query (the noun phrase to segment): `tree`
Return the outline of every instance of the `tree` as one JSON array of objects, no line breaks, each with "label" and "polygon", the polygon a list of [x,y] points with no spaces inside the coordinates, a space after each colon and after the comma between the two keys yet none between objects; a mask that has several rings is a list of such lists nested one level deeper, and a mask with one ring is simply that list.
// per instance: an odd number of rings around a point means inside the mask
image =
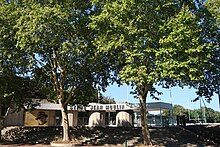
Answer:
[{"label": "tree", "polygon": [[[172,109],[172,114],[175,118],[176,116],[176,119],[180,119],[177,117],[181,117],[184,116],[185,118],[185,119],[189,120],[186,118],[190,118],[189,117],[187,109],[186,110],[183,106],[179,105],[174,105]],[[170,112],[171,114],[170,110],[164,110],[162,114],[167,117],[170,117],[171,116]]]},{"label": "tree", "polygon": [[[17,111],[18,111],[22,109],[32,108],[33,106],[32,100],[35,98],[44,98],[45,95],[43,94],[41,89],[37,83],[34,80],[27,77],[22,77],[18,76],[16,72],[16,68],[9,63],[12,61],[1,56],[0,61],[0,103],[0,130],[2,129],[4,122],[4,120],[8,113],[9,109],[13,109],[15,113]],[[1,139],[1,135],[0,133],[0,137]]]},{"label": "tree", "polygon": [[16,8],[12,5],[9,5],[5,7],[6,1],[0,1],[0,58],[0,129],[2,129],[4,119],[10,107],[17,111],[23,108],[31,106],[32,102],[32,98],[36,98],[36,97],[40,92],[39,85],[29,78],[22,73],[27,73],[29,69],[26,64],[28,62],[25,57],[25,54],[18,50],[16,50],[16,41],[14,38],[16,31],[12,28],[15,24],[16,16],[14,13],[10,13]]},{"label": "tree", "polygon": [[96,0],[93,0],[95,6],[102,6],[103,8],[99,15],[96,15],[91,18],[92,22],[89,27],[96,30],[97,34],[94,43],[98,50],[98,55],[106,55],[112,65],[112,69],[117,75],[120,84],[125,83],[133,86],[134,92],[139,99],[140,103],[141,121],[142,132],[144,139],[144,144],[147,145],[152,144],[150,138],[149,132],[146,123],[146,100],[148,93],[153,96],[157,91],[154,86],[157,85],[162,86],[166,88],[174,86],[188,86],[196,87],[201,79],[204,77],[204,67],[208,66],[208,62],[213,51],[209,42],[205,44],[200,36],[201,30],[199,27],[200,18],[197,14],[198,10],[195,2],[189,1],[183,1],[179,0],[175,1],[169,1],[141,0],[137,1],[133,0],[118,0],[101,2]]},{"label": "tree", "polygon": [[[194,99],[199,101],[200,97],[202,97],[207,98],[205,99],[209,101],[213,95],[213,93],[217,93],[220,96],[219,84],[220,78],[219,72],[220,66],[220,60],[219,56],[220,52],[219,45],[220,40],[218,39],[220,38],[219,31],[220,12],[219,10],[220,2],[215,0],[211,0],[207,1],[204,1],[206,2],[201,1],[198,3],[199,11],[198,9],[198,14],[200,18],[199,27],[201,28],[200,37],[203,38],[202,41],[205,44],[211,44],[210,48],[211,47],[214,50],[210,56],[210,60],[208,62],[210,66],[206,67],[204,67],[204,74],[205,74],[204,78],[200,81],[199,80],[198,91],[197,90],[198,97]],[[220,101],[220,97],[219,98]]]},{"label": "tree", "polygon": [[178,115],[186,115],[187,113],[187,111],[183,106],[179,105],[174,105],[173,110],[173,112],[175,116]]},{"label": "tree", "polygon": [[[38,1],[30,0],[21,0],[17,1],[6,1],[2,3],[2,7],[11,8],[11,13],[14,17],[9,15],[8,20],[15,22],[9,26],[3,26],[6,28],[14,32],[13,40],[15,41],[13,51],[21,52],[24,59],[26,62],[22,64],[28,67],[28,71],[22,71],[25,75],[34,78],[38,81],[43,81],[44,86],[53,90],[49,93],[55,102],[59,103],[61,107],[63,134],[63,141],[69,141],[69,125],[67,115],[67,105],[76,103],[77,102],[84,102],[84,98],[93,94],[97,83],[101,89],[104,89],[108,83],[108,79],[110,76],[110,72],[105,68],[105,63],[101,62],[103,57],[94,57],[94,47],[90,41],[95,37],[93,32],[87,27],[89,23],[89,16],[93,14],[98,7],[94,8],[88,1],[68,0],[56,1],[58,0],[42,0]],[[6,20],[3,16],[2,20]],[[8,46],[2,45],[6,48]]]},{"label": "tree", "polygon": [[114,99],[115,98],[107,97],[109,96],[105,97],[107,96],[101,96],[101,100],[100,103],[105,104],[115,104],[116,103]]},{"label": "tree", "polygon": [[[220,122],[219,119],[220,121],[220,112],[216,111],[215,112],[212,108],[206,107],[202,107],[198,109],[188,109],[188,110],[182,106],[180,105],[174,105],[173,110],[173,112],[174,116],[180,115],[178,116],[184,115],[188,118],[187,122],[191,123],[192,122],[196,123],[197,122],[200,120],[204,121],[206,118],[206,122],[209,123],[216,123]],[[168,110],[164,110],[166,111],[163,111],[163,115],[168,117],[170,116],[170,112]]]}]

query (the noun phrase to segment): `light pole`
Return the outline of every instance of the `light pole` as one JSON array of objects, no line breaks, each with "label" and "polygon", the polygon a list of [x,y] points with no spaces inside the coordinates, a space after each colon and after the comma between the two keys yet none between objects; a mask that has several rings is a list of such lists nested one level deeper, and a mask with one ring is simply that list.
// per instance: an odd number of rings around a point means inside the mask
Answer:
[{"label": "light pole", "polygon": [[218,90],[218,94],[219,104],[219,109],[220,107],[220,86],[219,79],[217,80],[217,84],[218,88],[217,86]]}]

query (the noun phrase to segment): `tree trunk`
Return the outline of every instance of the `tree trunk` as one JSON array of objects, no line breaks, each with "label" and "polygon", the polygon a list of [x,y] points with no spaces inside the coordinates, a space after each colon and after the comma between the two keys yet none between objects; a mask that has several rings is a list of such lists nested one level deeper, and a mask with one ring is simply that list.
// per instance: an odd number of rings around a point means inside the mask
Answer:
[{"label": "tree trunk", "polygon": [[[67,108],[66,107],[68,103],[68,99],[65,103],[64,94],[64,90],[65,72],[66,74],[65,66],[62,66],[62,61],[60,60],[60,56],[58,50],[54,49],[56,50],[53,50],[53,57],[54,58],[50,57],[49,62],[52,70],[52,74],[54,82],[53,85],[55,89],[56,93],[58,99],[57,99],[61,107],[62,124],[63,132],[63,142],[68,142],[70,141],[69,132],[69,124],[67,112]],[[58,71],[60,71],[60,74],[58,74]]]},{"label": "tree trunk", "polygon": [[141,122],[142,133],[144,141],[144,145],[152,145],[152,144],[151,140],[150,135],[147,124],[146,109],[146,96],[140,95],[139,94],[140,106]]},{"label": "tree trunk", "polygon": [[62,103],[61,104],[61,100],[59,100],[59,104],[61,105],[61,109],[62,121],[63,135],[63,142],[69,142],[70,141],[69,132],[69,125],[68,116],[66,111]]}]

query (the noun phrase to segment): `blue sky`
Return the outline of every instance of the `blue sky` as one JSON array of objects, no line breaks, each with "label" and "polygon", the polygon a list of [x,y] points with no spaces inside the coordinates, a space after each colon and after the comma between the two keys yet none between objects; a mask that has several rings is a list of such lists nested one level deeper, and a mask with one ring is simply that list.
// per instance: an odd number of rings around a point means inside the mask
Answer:
[{"label": "blue sky", "polygon": [[[158,87],[158,90],[162,92],[164,94],[159,96],[160,99],[159,102],[167,102],[169,103],[182,105],[184,107],[190,109],[196,109],[200,108],[200,103],[199,101],[195,102],[191,102],[191,100],[197,97],[194,89],[184,88],[184,89],[177,87],[172,87],[170,91],[170,89],[165,89]],[[138,99],[133,98],[133,95],[129,94],[129,91],[131,91],[131,88],[126,86],[126,85],[119,87],[115,84],[113,85],[108,87],[106,92],[102,93],[106,96],[108,96],[115,99],[116,102],[125,102],[127,101],[133,103],[137,103],[139,102]],[[212,101],[210,101],[210,103],[205,102],[206,107],[209,107],[217,111],[220,111],[218,99],[218,97],[219,96],[215,95],[212,97]],[[153,99],[150,97],[148,97],[147,100],[149,102],[158,102],[158,101]],[[204,105],[202,102],[202,106]]]}]

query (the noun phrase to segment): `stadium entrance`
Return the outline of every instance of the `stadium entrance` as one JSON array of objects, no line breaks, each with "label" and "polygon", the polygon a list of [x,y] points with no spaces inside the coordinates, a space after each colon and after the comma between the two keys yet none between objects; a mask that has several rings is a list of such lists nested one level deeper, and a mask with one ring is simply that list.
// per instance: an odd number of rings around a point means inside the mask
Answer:
[{"label": "stadium entrance", "polygon": [[[68,109],[68,115],[69,125],[73,127],[78,126],[92,126],[90,127],[99,126],[103,127],[108,126],[122,126],[129,127],[133,126],[137,127],[141,125],[140,116],[139,104],[129,103],[104,104],[94,103],[90,103],[89,105],[85,106],[76,105],[72,106],[68,106],[67,111]],[[52,103],[47,102],[43,101],[45,102],[37,106],[34,110],[28,111],[23,110],[19,112],[15,113],[11,113],[5,118],[4,125],[7,126],[58,126],[62,124],[61,121],[60,105]],[[163,117],[161,112],[164,110],[168,110],[172,111],[172,104],[159,102],[153,103],[148,103],[146,108],[147,113],[151,111],[159,111],[160,115],[155,116],[152,115],[148,115],[148,125],[158,125],[162,126],[166,125],[173,124],[173,119],[172,115],[169,119]]]}]

